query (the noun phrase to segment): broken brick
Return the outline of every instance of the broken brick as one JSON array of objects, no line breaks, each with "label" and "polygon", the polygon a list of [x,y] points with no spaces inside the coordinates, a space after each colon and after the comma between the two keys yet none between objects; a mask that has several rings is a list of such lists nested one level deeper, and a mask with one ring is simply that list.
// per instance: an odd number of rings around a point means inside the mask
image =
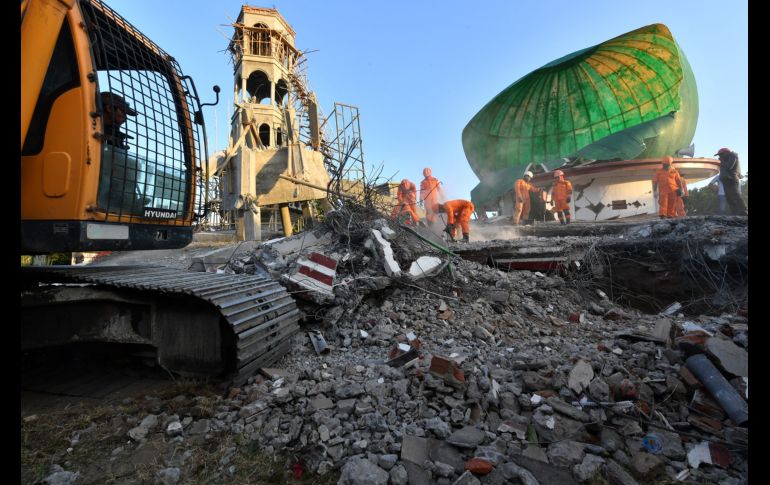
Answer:
[{"label": "broken brick", "polygon": [[706,341],[711,337],[702,333],[698,332],[696,333],[689,333],[677,338],[676,341],[677,346],[688,354],[701,353],[705,350]]},{"label": "broken brick", "polygon": [[711,442],[709,445],[709,450],[711,454],[712,463],[726,468],[732,463],[732,459],[726,446],[719,443],[715,443]]},{"label": "broken brick", "polygon": [[618,386],[616,394],[616,400],[635,400],[638,396],[638,391],[635,385],[631,380],[627,379],[623,379]]},{"label": "broken brick", "polygon": [[439,356],[434,355],[431,360],[429,371],[433,375],[444,380],[447,383],[456,386],[461,386],[465,384],[466,380],[464,374],[452,360]]},{"label": "broken brick", "polygon": [[683,366],[679,369],[679,373],[682,378],[687,386],[691,388],[702,388],[702,383],[692,374],[690,370]]},{"label": "broken brick", "polygon": [[708,417],[721,421],[725,416],[724,411],[719,404],[702,390],[696,390],[693,395],[690,405],[692,409]]},{"label": "broken brick", "polygon": [[638,401],[637,404],[638,408],[646,415],[649,416],[651,412],[651,408],[650,404],[645,401]]},{"label": "broken brick", "polygon": [[486,475],[490,473],[493,468],[493,464],[486,460],[478,458],[472,458],[465,463],[465,469],[475,474],[480,475]]},{"label": "broken brick", "polygon": [[701,416],[696,414],[690,414],[688,417],[688,422],[697,428],[705,432],[716,435],[721,435],[723,427],[723,425],[720,421],[705,416]]}]

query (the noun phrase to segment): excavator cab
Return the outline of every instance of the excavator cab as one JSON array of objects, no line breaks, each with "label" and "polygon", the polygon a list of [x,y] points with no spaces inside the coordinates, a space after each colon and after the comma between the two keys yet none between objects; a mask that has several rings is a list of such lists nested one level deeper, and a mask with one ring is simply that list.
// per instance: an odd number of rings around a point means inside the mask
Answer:
[{"label": "excavator cab", "polygon": [[[176,61],[109,7],[97,0],[28,0],[22,3],[22,76],[21,239],[22,253],[180,248],[192,240],[192,223],[201,213],[201,168],[203,125],[194,123],[193,106],[201,107],[191,78],[183,75]],[[65,9],[58,32],[51,32],[50,23],[38,22],[40,9],[48,4],[49,9]],[[46,36],[54,47],[47,63]]]},{"label": "excavator cab", "polygon": [[[160,249],[184,247],[192,240],[192,223],[201,211],[201,143],[206,139],[199,102],[192,80],[182,74],[174,59],[99,0],[23,0],[21,7],[22,66],[21,119],[21,238],[22,254],[81,251]],[[94,346],[110,354],[119,348],[146,357],[152,354],[162,368],[175,373],[231,376],[235,383],[243,383],[259,368],[273,363],[288,351],[298,330],[299,311],[293,299],[278,282],[266,277],[188,272],[171,268],[143,266],[31,266],[21,270],[21,346],[24,353],[71,346],[79,349]]]}]

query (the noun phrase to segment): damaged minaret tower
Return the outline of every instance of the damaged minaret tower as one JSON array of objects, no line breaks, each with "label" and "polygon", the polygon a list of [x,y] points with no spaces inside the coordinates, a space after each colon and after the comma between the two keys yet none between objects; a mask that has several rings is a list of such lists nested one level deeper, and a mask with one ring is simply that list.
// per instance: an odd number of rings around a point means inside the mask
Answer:
[{"label": "damaged minaret tower", "polygon": [[228,47],[234,67],[234,111],[227,151],[212,159],[209,173],[219,178],[222,209],[231,213],[239,240],[261,240],[261,208],[279,205],[284,234],[292,235],[291,208],[301,208],[305,217],[311,213],[308,202],[325,198],[325,192],[312,187],[326,187],[329,181],[321,153],[317,103],[314,94],[306,89],[304,77],[297,72],[302,54],[294,46],[295,32],[277,10],[243,5],[235,23],[233,36]]}]

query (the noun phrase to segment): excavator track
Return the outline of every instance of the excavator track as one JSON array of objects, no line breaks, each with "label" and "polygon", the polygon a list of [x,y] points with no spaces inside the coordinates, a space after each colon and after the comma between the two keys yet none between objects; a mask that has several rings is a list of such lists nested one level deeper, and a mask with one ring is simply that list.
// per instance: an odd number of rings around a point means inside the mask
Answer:
[{"label": "excavator track", "polygon": [[231,377],[235,385],[243,383],[258,369],[274,363],[289,350],[293,336],[298,330],[299,311],[293,298],[274,280],[258,276],[202,273],[155,266],[47,267],[25,267],[22,273],[27,289],[22,291],[22,347],[33,348],[73,342],[95,341],[144,344],[157,349],[158,363],[168,370],[184,374],[218,374]]}]

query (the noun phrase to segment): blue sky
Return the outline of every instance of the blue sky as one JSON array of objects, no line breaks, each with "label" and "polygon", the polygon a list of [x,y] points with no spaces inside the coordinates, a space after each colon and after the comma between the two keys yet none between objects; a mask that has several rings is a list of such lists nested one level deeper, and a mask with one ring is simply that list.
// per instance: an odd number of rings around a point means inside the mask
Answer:
[{"label": "blue sky", "polygon": [[[710,156],[724,145],[739,153],[744,173],[748,171],[748,9],[747,1],[686,0],[676,1],[489,1],[467,2],[454,1],[274,0],[249,5],[276,8],[296,31],[296,47],[302,51],[315,51],[307,54],[308,78],[325,115],[331,112],[334,101],[355,105],[360,109],[364,154],[368,171],[382,163],[384,176],[397,181],[407,177],[419,184],[422,168],[429,165],[444,184],[449,198],[470,198],[470,190],[479,182],[465,160],[461,139],[462,128],[489,100],[519,78],[557,58],[656,21],[667,25],[691,64],[698,86],[700,113],[694,141],[696,156]],[[224,95],[216,109],[205,108],[210,153],[227,145],[227,105],[232,103],[232,68],[224,51],[243,2],[227,0],[106,0],[109,5],[178,60],[184,73],[193,77],[204,102],[214,101],[211,86],[218,83]]]}]

